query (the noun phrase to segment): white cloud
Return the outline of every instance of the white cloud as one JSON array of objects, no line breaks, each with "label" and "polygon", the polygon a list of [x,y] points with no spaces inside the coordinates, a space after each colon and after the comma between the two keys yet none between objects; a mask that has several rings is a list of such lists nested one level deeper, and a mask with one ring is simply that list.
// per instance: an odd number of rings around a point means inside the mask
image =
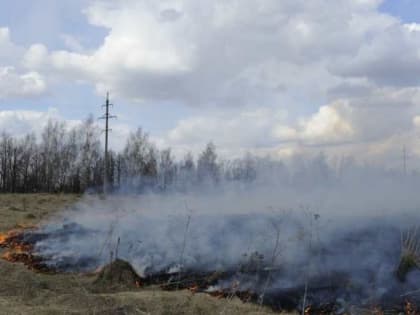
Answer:
[{"label": "white cloud", "polygon": [[273,144],[272,130],[273,126],[284,123],[286,116],[284,111],[264,108],[253,110],[220,115],[214,114],[210,116],[197,116],[186,119],[180,121],[176,127],[169,131],[165,140],[170,145],[190,146],[200,148],[207,142],[213,140],[222,147],[229,147],[243,150],[255,148],[271,147]]},{"label": "white cloud", "polygon": [[23,136],[27,134],[32,132],[36,134],[40,134],[42,130],[45,126],[49,119],[59,119],[60,117],[57,110],[51,107],[48,111],[20,110],[4,110],[0,111],[0,132],[6,132],[13,135],[19,136]]},{"label": "white cloud", "polygon": [[46,63],[48,55],[48,51],[46,47],[44,45],[40,44],[35,44],[30,46],[28,50],[25,53],[22,60],[22,64],[25,68],[34,69],[39,69]]},{"label": "white cloud", "polygon": [[45,92],[46,88],[46,83],[43,75],[36,71],[20,69],[19,66],[25,52],[24,48],[17,46],[11,41],[10,30],[4,27],[0,29],[0,99],[37,96]]},{"label": "white cloud", "polygon": [[[130,102],[145,101],[152,106],[163,101],[195,107],[195,114],[175,122],[176,126],[158,139],[160,145],[172,145],[184,150],[202,148],[206,141],[214,140],[222,150],[234,154],[246,150],[287,154],[299,150],[334,150],[339,153],[351,152],[375,154],[394,152],[403,135],[411,136],[416,130],[420,114],[420,94],[418,89],[420,66],[420,29],[417,23],[403,24],[398,18],[379,12],[380,0],[339,0],[335,1],[277,0],[222,0],[206,1],[184,0],[148,1],[129,0],[103,0],[91,2],[84,12],[90,24],[108,29],[108,33],[96,50],[87,51],[72,34],[62,35],[68,50],[53,51],[44,44],[35,44],[26,49],[12,44],[9,29],[0,29],[0,65],[8,79],[0,88],[0,96],[36,95],[46,90],[46,84],[59,78],[64,82],[83,82],[93,85],[101,94],[108,90],[117,98],[123,98]],[[121,126],[122,134],[127,134],[127,129]]]},{"label": "white cloud", "polygon": [[287,113],[283,110],[277,110],[270,108],[261,108],[251,111],[228,113],[216,115],[195,116],[180,121],[176,127],[169,131],[167,138],[172,144],[182,143],[186,144],[197,143],[202,144],[206,141],[215,140],[226,146],[245,146],[254,147],[275,146],[279,143],[297,141],[307,145],[342,142],[351,139],[355,134],[350,105],[338,102],[340,103],[321,106],[317,112],[306,118],[301,118],[293,123],[287,117]]},{"label": "white cloud", "polygon": [[242,110],[203,114],[202,116],[195,116],[182,120],[170,131],[159,139],[161,146],[172,146],[176,148],[182,153],[191,150],[196,153],[202,149],[207,141],[213,140],[218,146],[223,156],[228,157],[237,156],[249,151],[260,155],[268,154],[281,157],[286,157],[296,153],[316,153],[320,151],[326,152],[334,156],[355,155],[357,159],[386,163],[390,165],[396,165],[395,157],[401,150],[402,143],[412,144],[416,142],[420,131],[420,104],[419,90],[410,88],[404,90],[396,89],[383,89],[369,95],[358,96],[348,100],[338,100],[322,106],[311,115],[303,115],[294,119],[288,116],[285,110],[261,107],[257,110]]},{"label": "white cloud", "polygon": [[[303,140],[318,142],[342,142],[351,138],[355,132],[351,123],[348,121],[340,114],[339,109],[333,106],[321,106],[319,111],[308,119],[303,119],[300,123],[302,129],[301,136]],[[347,106],[344,106],[347,110]]]},{"label": "white cloud", "polygon": [[364,78],[380,86],[388,86],[401,87],[416,86],[420,81],[417,74],[420,70],[420,32],[413,31],[413,27],[409,28],[401,24],[395,23],[385,27],[381,32],[372,36],[368,41],[360,43],[356,54],[350,58],[338,58],[329,68],[333,74],[346,78]]},{"label": "white cloud", "polygon": [[84,49],[82,45],[79,40],[75,37],[69,34],[62,34],[61,37],[66,47],[72,51],[81,52],[83,52]]},{"label": "white cloud", "polygon": [[410,32],[419,32],[420,30],[420,24],[416,23],[410,23],[408,24],[404,24],[403,26],[407,28]]},{"label": "white cloud", "polygon": [[24,73],[18,73],[15,68],[11,67],[0,67],[0,99],[4,99],[18,97],[28,97],[41,94],[45,92],[46,88],[46,84],[43,77],[38,73],[33,71]]},{"label": "white cloud", "polygon": [[43,47],[33,47],[29,50],[26,64],[38,69],[42,58],[49,62],[46,71],[54,71],[65,79],[92,83],[102,95],[108,89],[115,95],[134,101],[144,100],[151,101],[169,100],[194,105],[210,104],[215,106],[255,104],[278,101],[288,95],[303,92],[318,103],[323,102],[328,89],[350,78],[365,78],[375,83],[406,85],[415,82],[420,61],[416,54],[420,47],[416,36],[409,31],[415,26],[408,27],[397,19],[377,11],[381,1],[371,0],[338,0],[333,2],[296,0],[278,1],[239,0],[199,2],[188,0],[170,0],[159,2],[126,0],[122,1],[95,1],[86,8],[85,13],[91,24],[110,30],[100,47],[91,52],[84,52],[80,44],[69,35],[65,39],[72,48],[68,51],[53,51],[46,57]]},{"label": "white cloud", "polygon": [[345,110],[349,111],[347,104],[332,104],[321,107],[318,112],[306,119],[300,119],[293,123],[289,122],[286,112],[282,110],[269,108],[260,108],[256,110],[233,112],[192,117],[182,120],[160,140],[160,145],[174,146],[180,148],[184,151],[192,150],[196,152],[200,150],[207,141],[215,141],[227,156],[238,156],[249,150],[255,153],[291,152],[286,146],[306,146],[334,144],[350,140],[356,134],[351,121],[346,121],[347,117],[343,115]]},{"label": "white cloud", "polygon": [[[241,105],[261,102],[261,98],[276,99],[295,87],[293,82],[301,82],[298,86],[301,90],[320,90],[317,96],[320,101],[329,84],[336,83],[337,75],[350,76],[344,69],[337,69],[335,61],[340,60],[339,64],[350,62],[358,51],[392,26],[398,29],[405,29],[396,19],[378,12],[380,1],[342,0],[327,3],[319,0],[309,2],[301,0],[276,1],[236,0],[199,2],[191,0],[172,0],[156,2],[126,0],[122,1],[96,1],[84,11],[91,24],[107,28],[109,32],[101,46],[91,53],[84,53],[72,51],[53,51],[50,55],[51,66],[65,77],[92,83],[102,93],[109,89],[114,94],[134,101],[143,100],[174,100],[193,105],[211,104],[216,105]],[[318,75],[323,77],[315,83],[312,79]]]},{"label": "white cloud", "polygon": [[9,28],[4,27],[0,27],[0,66],[3,66],[10,65],[11,62],[15,60],[16,56],[20,55],[22,51],[22,49],[18,47],[11,41],[11,37]]}]

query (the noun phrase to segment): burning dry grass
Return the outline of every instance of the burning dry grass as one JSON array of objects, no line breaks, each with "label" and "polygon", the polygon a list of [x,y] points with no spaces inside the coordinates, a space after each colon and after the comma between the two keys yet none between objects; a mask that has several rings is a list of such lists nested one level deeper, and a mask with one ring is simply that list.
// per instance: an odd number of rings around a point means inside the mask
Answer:
[{"label": "burning dry grass", "polygon": [[[226,271],[220,271],[207,273],[191,272],[184,270],[177,275],[166,273],[153,275],[149,278],[140,278],[129,264],[114,257],[114,261],[96,274],[84,275],[55,273],[42,264],[42,259],[33,256],[31,245],[23,241],[22,231],[33,228],[37,223],[78,200],[78,196],[58,195],[2,195],[0,199],[0,213],[7,218],[0,222],[0,231],[10,231],[5,234],[0,234],[0,253],[8,261],[0,260],[0,314],[159,314],[275,314],[266,308],[243,301],[258,303],[259,296],[247,291],[240,291],[234,281],[231,288],[210,290],[220,280],[234,279],[225,275]],[[398,311],[393,313],[384,311],[374,305],[367,305],[367,309],[357,309],[351,305],[331,304],[314,305],[306,304],[302,314],[350,314],[354,315],[375,314],[404,314],[415,315],[419,313],[415,304],[407,300],[404,305],[398,305]],[[400,264],[396,271],[401,281],[411,270],[419,265],[420,242],[417,236],[417,229],[406,231],[402,236],[402,251]],[[268,279],[271,271],[261,268],[263,257],[257,252],[249,257],[249,263],[242,266],[240,272],[249,273],[257,272]],[[296,297],[298,302],[304,291],[300,286],[283,294]],[[276,304],[279,296],[265,296],[265,299],[277,299],[271,304]],[[273,249],[273,257],[276,257],[277,245]],[[29,271],[24,264],[34,269]],[[318,289],[311,283],[313,291]],[[339,279],[341,285],[345,281]],[[322,285],[319,290],[324,290]]]},{"label": "burning dry grass", "polygon": [[22,263],[30,269],[38,272],[49,273],[54,272],[44,264],[42,258],[37,256],[33,254],[33,244],[27,243],[23,241],[23,235],[27,230],[31,230],[37,228],[34,226],[21,226],[18,228],[12,229],[6,233],[0,234],[0,248],[3,248],[4,250],[0,257],[5,260],[14,263]]},{"label": "burning dry grass", "polygon": [[[196,293],[191,290],[171,291],[162,291],[159,286],[151,286],[144,288],[122,286],[117,290],[102,290],[100,294],[95,288],[96,275],[54,274],[37,273],[27,269],[23,264],[12,263],[4,260],[0,260],[0,315],[5,314],[103,314],[107,315],[140,314],[234,314],[274,314],[268,310],[254,305],[243,303],[237,296],[230,299],[220,299],[212,297],[208,294]],[[8,248],[0,248],[0,255],[7,253],[9,261],[26,261],[29,265],[33,264],[34,257],[26,256],[29,248],[21,248],[19,243],[13,239],[20,236],[23,228],[28,228],[53,215],[58,211],[77,201],[80,196],[70,195],[49,195],[43,194],[17,195],[5,194],[0,196],[0,232],[12,231],[0,237],[0,243],[4,244],[7,238]],[[105,273],[100,285],[105,286],[110,278],[113,284],[121,279],[115,279],[115,274]],[[128,281],[134,281],[133,274],[128,274]],[[125,271],[123,279],[127,280]]]}]

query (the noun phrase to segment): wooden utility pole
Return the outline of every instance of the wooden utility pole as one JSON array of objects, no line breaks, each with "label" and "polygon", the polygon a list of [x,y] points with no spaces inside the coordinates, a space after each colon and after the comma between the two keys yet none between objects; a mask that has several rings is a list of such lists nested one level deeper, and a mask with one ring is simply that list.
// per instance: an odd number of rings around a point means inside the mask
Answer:
[{"label": "wooden utility pole", "polygon": [[99,118],[105,120],[105,130],[104,128],[105,136],[105,149],[104,158],[103,187],[103,192],[105,195],[108,191],[108,185],[109,175],[108,171],[109,167],[108,146],[108,134],[111,130],[109,127],[109,119],[116,118],[116,116],[112,115],[110,115],[109,111],[109,107],[114,105],[109,102],[109,94],[108,92],[106,98],[106,102],[102,107],[106,108],[105,109],[105,114],[101,117]]},{"label": "wooden utility pole", "polygon": [[407,152],[405,144],[403,147],[403,173],[405,177],[407,174]]}]

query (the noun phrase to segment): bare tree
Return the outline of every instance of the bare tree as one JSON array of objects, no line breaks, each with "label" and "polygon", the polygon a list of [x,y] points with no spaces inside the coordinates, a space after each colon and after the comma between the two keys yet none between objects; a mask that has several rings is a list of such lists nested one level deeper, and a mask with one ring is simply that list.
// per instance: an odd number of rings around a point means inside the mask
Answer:
[{"label": "bare tree", "polygon": [[159,187],[163,190],[165,190],[173,184],[175,175],[176,175],[176,167],[173,159],[171,155],[171,150],[169,149],[165,149],[167,150],[163,150],[160,154],[159,169]]},{"label": "bare tree", "polygon": [[200,155],[197,164],[197,175],[200,182],[212,182],[214,183],[219,181],[219,177],[220,175],[219,170],[219,166],[217,162],[216,146],[211,142],[207,144],[207,145],[204,151]]}]

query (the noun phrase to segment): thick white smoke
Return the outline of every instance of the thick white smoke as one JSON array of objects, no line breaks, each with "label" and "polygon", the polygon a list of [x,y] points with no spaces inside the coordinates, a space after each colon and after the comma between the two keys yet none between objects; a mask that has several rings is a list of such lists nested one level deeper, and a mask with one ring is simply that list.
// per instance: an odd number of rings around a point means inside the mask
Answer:
[{"label": "thick white smoke", "polygon": [[[273,176],[248,184],[224,184],[208,189],[197,189],[191,192],[153,193],[141,195],[113,195],[103,199],[88,195],[70,209],[43,225],[40,230],[28,236],[37,239],[35,250],[52,266],[65,271],[93,270],[116,257],[129,261],[142,276],[161,272],[186,271],[228,271],[240,280],[240,288],[271,292],[303,287],[307,283],[315,289],[320,284],[335,286],[338,279],[342,287],[338,290],[344,297],[359,300],[365,298],[385,299],[388,295],[416,289],[420,273],[415,271],[408,273],[405,283],[395,276],[401,253],[401,231],[405,231],[417,224],[420,195],[417,191],[419,179],[415,176],[401,176],[367,170],[363,172],[350,172],[332,181],[315,181],[313,186],[300,185],[298,180],[284,181]],[[230,285],[228,279],[219,286]]]}]

